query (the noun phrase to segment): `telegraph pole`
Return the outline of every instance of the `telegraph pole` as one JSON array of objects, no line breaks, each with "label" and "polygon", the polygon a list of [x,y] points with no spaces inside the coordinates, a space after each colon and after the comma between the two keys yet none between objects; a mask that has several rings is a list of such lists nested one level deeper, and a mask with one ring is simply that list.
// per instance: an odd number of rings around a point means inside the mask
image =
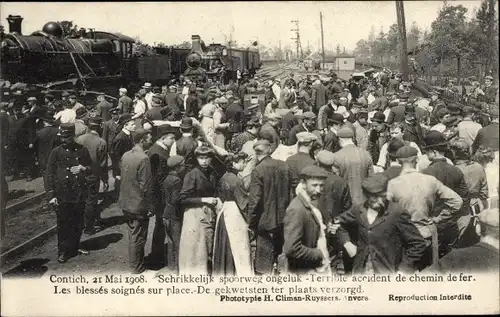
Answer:
[{"label": "telegraph pole", "polygon": [[[290,30],[294,32],[295,32],[295,38],[290,38],[295,41],[296,45],[296,51],[297,63],[299,63],[299,61],[302,56],[302,49],[300,40],[299,25],[299,20],[292,20],[291,22],[294,24],[295,28]],[[299,55],[299,51],[300,49],[300,53]]]},{"label": "telegraph pole", "polygon": [[[495,21],[495,0],[489,0],[488,3],[488,9],[489,23],[487,31],[487,35],[490,42],[490,43],[494,43],[494,32],[493,32]],[[488,51],[487,60],[485,70],[485,75],[489,75],[490,71],[491,71],[493,62],[492,63],[493,55],[494,45],[490,45]]]},{"label": "telegraph pole", "polygon": [[321,37],[322,55],[322,67],[324,70],[325,66],[325,57],[324,44],[324,40],[323,23],[322,12],[320,12],[320,17],[321,33]]},{"label": "telegraph pole", "polygon": [[405,21],[404,8],[403,1],[396,1],[397,21],[399,33],[399,37],[401,46],[400,57],[400,70],[402,74],[402,78],[404,81],[408,81],[408,71],[407,48],[407,43],[406,32]]}]

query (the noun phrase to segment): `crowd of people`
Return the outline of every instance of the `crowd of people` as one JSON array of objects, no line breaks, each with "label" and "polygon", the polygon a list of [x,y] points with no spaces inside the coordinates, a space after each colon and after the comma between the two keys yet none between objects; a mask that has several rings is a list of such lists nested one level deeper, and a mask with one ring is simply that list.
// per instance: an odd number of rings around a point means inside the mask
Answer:
[{"label": "crowd of people", "polygon": [[[474,87],[466,99],[442,98],[440,90],[431,91],[430,103],[424,105],[414,95],[413,83],[404,83],[399,76],[342,80],[332,72],[326,77],[312,75],[296,79],[293,73],[281,80],[244,78],[226,85],[213,81],[198,82],[182,77],[161,88],[147,83],[131,98],[125,88],[120,89],[116,105],[107,101],[103,93],[95,105],[82,105],[77,95],[63,94],[60,99],[48,92],[41,103],[32,96],[25,101],[0,102],[0,117],[7,161],[1,162],[12,176],[32,179],[38,169],[43,178],[49,204],[56,212],[58,228],[58,261],[62,263],[79,254],[87,254],[79,245],[82,233],[91,236],[103,228],[97,206],[100,187],[107,193],[110,178],[114,178],[114,192],[128,224],[130,265],[133,273],[142,273],[150,267],[166,267],[173,272],[239,275],[318,272],[327,274],[341,271],[354,274],[485,268],[498,269],[499,216],[498,211],[498,103],[490,88]],[[155,217],[151,255],[144,255],[150,217]]]}]

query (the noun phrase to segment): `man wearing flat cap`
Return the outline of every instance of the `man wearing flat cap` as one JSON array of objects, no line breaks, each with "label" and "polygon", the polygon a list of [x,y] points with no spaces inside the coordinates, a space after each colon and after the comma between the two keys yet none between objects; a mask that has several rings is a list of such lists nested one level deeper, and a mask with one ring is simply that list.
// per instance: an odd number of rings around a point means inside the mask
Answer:
[{"label": "man wearing flat cap", "polygon": [[[420,264],[422,269],[423,268],[438,260],[439,253],[438,248],[438,233],[442,236],[444,226],[451,220],[454,219],[459,210],[462,206],[462,198],[454,191],[445,185],[435,177],[425,174],[416,171],[418,153],[416,149],[410,146],[405,145],[395,153],[402,168],[399,176],[389,181],[388,190],[392,195],[394,200],[409,212],[412,220],[420,231],[423,237],[427,239],[428,249]],[[433,206],[440,206],[438,209]]]},{"label": "man wearing flat cap", "polygon": [[350,128],[346,127],[341,127],[338,132],[337,135],[339,139],[340,150],[334,153],[335,156],[334,163],[339,169],[339,174],[348,183],[352,198],[353,204],[362,204],[364,200],[361,188],[361,184],[363,179],[373,174],[373,164],[371,156],[367,151],[360,148],[355,145],[353,140],[354,134]]},{"label": "man wearing flat cap", "polygon": [[457,273],[498,273],[498,263],[500,262],[499,245],[499,208],[483,210],[479,215],[480,242],[472,246],[453,250],[449,253],[440,259],[438,264],[428,269],[431,271],[436,271],[444,273],[454,272]]},{"label": "man wearing flat cap", "polygon": [[154,196],[158,198],[155,205],[155,213],[156,219],[152,245],[151,259],[156,261],[163,262],[164,258],[164,249],[165,229],[162,220],[162,214],[164,210],[164,205],[161,199],[163,187],[162,182],[166,177],[169,170],[167,162],[170,156],[170,151],[173,144],[175,143],[176,129],[167,124],[158,127],[158,138],[148,151],[147,154],[149,158],[152,171],[154,186]]},{"label": "man wearing flat cap", "polygon": [[102,228],[100,224],[100,216],[97,212],[98,195],[101,181],[102,181],[104,186],[103,189],[106,193],[109,187],[108,182],[107,147],[106,141],[100,137],[102,121],[101,117],[94,116],[89,119],[89,131],[85,134],[77,137],[76,142],[84,146],[89,151],[92,161],[91,167],[94,175],[88,179],[88,196],[85,209],[85,226],[84,233],[91,235]]},{"label": "man wearing flat cap", "polygon": [[109,120],[110,118],[110,114],[109,112],[112,107],[113,109],[113,104],[112,104],[106,100],[105,95],[104,93],[100,93],[97,97],[98,103],[96,106],[97,114],[97,116],[101,117],[102,121],[104,122]]},{"label": "man wearing flat cap", "polygon": [[[407,273],[415,272],[418,268],[418,264],[426,249],[425,241],[412,221],[409,213],[399,203],[388,201],[387,194],[388,179],[382,174],[377,174],[363,180],[362,185],[363,194],[367,199],[360,205],[356,205],[351,209],[337,217],[341,226],[338,232],[340,243],[351,257],[354,257],[353,274],[373,274],[402,272]],[[354,245],[345,229],[353,226],[357,227],[357,245]],[[331,232],[335,232],[336,225],[330,225]]]},{"label": "man wearing flat cap", "polygon": [[315,119],[316,121],[316,116],[313,112],[309,111],[308,111],[299,116],[298,115],[299,121],[290,131],[288,137],[288,144],[289,146],[294,145],[297,143],[297,134],[303,132],[312,132],[314,129],[316,124]]},{"label": "man wearing flat cap", "polygon": [[134,147],[125,153],[120,162],[120,166],[122,181],[120,188],[119,204],[127,220],[127,224],[129,231],[129,262],[130,268],[133,274],[139,274],[145,271],[144,262],[144,247],[146,242],[149,222],[149,217],[154,214],[153,179],[150,162],[148,157],[145,152],[151,145],[152,139],[150,132],[141,128],[134,131],[133,137]]},{"label": "man wearing flat cap", "polygon": [[300,174],[303,168],[310,165],[314,165],[315,161],[311,156],[313,148],[315,142],[318,142],[318,137],[312,133],[308,132],[301,132],[296,135],[298,140],[296,144],[297,148],[297,153],[287,158],[286,162],[289,168],[291,177],[291,192],[293,197],[295,197],[296,188],[299,183],[300,179]]},{"label": "man wearing flat cap", "polygon": [[286,256],[288,263],[288,269],[290,273],[301,274],[306,274],[312,272],[317,272],[326,273],[330,271],[329,253],[327,248],[326,229],[326,223],[319,209],[314,205],[323,192],[324,183],[328,173],[318,166],[311,165],[303,168],[300,173],[301,188],[303,188],[291,202],[286,211],[284,219],[284,240],[283,251]]},{"label": "man wearing flat cap", "polygon": [[257,274],[271,274],[273,271],[273,265],[277,262],[277,257],[281,254],[283,242],[283,221],[286,209],[289,203],[291,195],[290,191],[291,183],[290,172],[286,163],[282,161],[271,158],[272,146],[268,140],[263,139],[256,142],[253,146],[257,162],[255,168],[252,172],[249,188],[248,213],[247,217],[249,228],[253,234],[253,237],[256,241],[255,270]]},{"label": "man wearing flat cap", "polygon": [[92,168],[92,159],[87,149],[81,145],[77,144],[74,139],[75,135],[75,126],[71,123],[61,124],[59,133],[62,144],[53,149],[49,157],[47,165],[47,196],[49,203],[56,209],[57,223],[58,249],[58,261],[63,264],[70,258],[80,254],[88,254],[87,251],[80,249],[79,244],[84,225],[84,221],[85,205],[88,194],[88,179],[92,177],[93,173]]},{"label": "man wearing flat cap", "polygon": [[127,89],[125,88],[120,88],[119,91],[119,95],[118,104],[117,108],[120,110],[120,114],[131,113],[133,112],[133,101],[127,94]]}]

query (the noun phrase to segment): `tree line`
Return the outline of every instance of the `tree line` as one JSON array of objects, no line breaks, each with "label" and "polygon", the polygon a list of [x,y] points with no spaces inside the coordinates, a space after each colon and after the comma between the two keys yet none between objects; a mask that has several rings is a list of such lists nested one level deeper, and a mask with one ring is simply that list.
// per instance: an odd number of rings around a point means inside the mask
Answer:
[{"label": "tree line", "polygon": [[[423,75],[428,76],[431,81],[439,80],[443,77],[452,77],[461,79],[478,80],[488,74],[496,77],[495,69],[499,68],[498,43],[498,18],[495,10],[496,0],[483,0],[478,8],[474,10],[471,20],[467,18],[468,9],[461,5],[451,5],[445,1],[439,11],[438,16],[432,23],[430,30],[423,30],[414,22],[407,31],[407,40],[408,54],[416,60],[423,70]],[[398,69],[400,52],[401,48],[397,24],[395,22],[386,33],[381,28],[377,35],[374,26],[367,39],[362,39],[357,42],[354,54],[358,61],[386,66],[392,69]]]}]

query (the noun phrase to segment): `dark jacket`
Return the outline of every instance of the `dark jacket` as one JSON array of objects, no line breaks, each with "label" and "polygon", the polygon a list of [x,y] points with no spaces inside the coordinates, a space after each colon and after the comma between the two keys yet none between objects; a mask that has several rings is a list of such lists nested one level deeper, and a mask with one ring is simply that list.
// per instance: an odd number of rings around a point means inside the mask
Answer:
[{"label": "dark jacket", "polygon": [[269,231],[280,227],[283,223],[284,214],[290,200],[290,191],[291,181],[289,169],[285,162],[284,162],[267,157],[258,162],[251,175],[251,180],[249,188],[248,218],[250,230]]},{"label": "dark jacket", "polygon": [[38,161],[40,169],[45,171],[47,167],[49,157],[52,151],[59,143],[59,138],[57,135],[59,131],[58,127],[49,126],[43,128],[37,132],[36,142],[35,143],[35,148],[37,152]]},{"label": "dark jacket", "polygon": [[352,202],[349,187],[346,181],[341,177],[329,171],[329,176],[325,179],[324,189],[322,194],[318,200],[318,207],[322,213],[325,223],[327,223],[334,218],[348,210],[352,207]]},{"label": "dark jacket", "polygon": [[334,153],[340,150],[341,148],[339,141],[339,139],[335,133],[330,129],[326,135],[325,134],[324,145],[324,149]]},{"label": "dark jacket", "polygon": [[184,157],[186,166],[189,168],[193,167],[196,163],[196,158],[194,152],[198,146],[198,144],[196,140],[191,136],[183,136],[178,140],[176,142],[176,154]]},{"label": "dark jacket", "polygon": [[196,166],[185,175],[181,192],[180,193],[179,201],[182,207],[186,208],[193,207],[199,207],[205,205],[201,202],[201,198],[208,197],[216,197],[216,192],[217,180],[214,171],[210,168],[205,171]]},{"label": "dark jacket", "polygon": [[373,162],[378,162],[380,151],[383,145],[390,140],[390,134],[386,131],[384,131],[380,133],[378,132],[374,129],[370,129],[368,132],[368,140],[367,149],[365,149],[369,152]]},{"label": "dark jacket", "polygon": [[476,137],[472,145],[472,151],[475,153],[480,146],[484,146],[490,148],[495,151],[499,150],[499,123],[492,123],[485,127],[481,128],[478,132]]},{"label": "dark jacket", "polygon": [[399,105],[391,108],[387,121],[387,125],[388,123],[389,125],[395,122],[403,122],[405,119],[405,106],[403,105]]},{"label": "dark jacket", "polygon": [[88,150],[92,160],[92,165],[91,165],[94,175],[98,177],[98,179],[107,182],[108,180],[107,152],[107,145],[105,141],[101,138],[99,136],[97,132],[93,132],[91,131],[77,138],[77,142],[82,145]]},{"label": "dark jacket", "polygon": [[114,176],[119,176],[120,172],[119,163],[123,155],[134,147],[134,143],[132,137],[121,130],[116,136],[113,141],[111,145],[111,150],[110,154],[113,164],[113,170]]},{"label": "dark jacket", "polygon": [[183,114],[187,117],[198,117],[198,113],[199,111],[197,95],[193,94],[189,94],[186,100],[186,105],[185,114]]},{"label": "dark jacket", "polygon": [[103,122],[103,126],[102,137],[106,142],[108,146],[108,152],[111,152],[111,146],[114,139],[117,134],[118,123],[112,119],[105,122]]},{"label": "dark jacket", "polygon": [[133,101],[130,97],[126,96],[121,96],[118,101],[118,108],[120,108],[122,113],[122,114],[129,113],[133,113]]},{"label": "dark jacket", "polygon": [[230,170],[224,174],[220,180],[218,186],[218,196],[223,202],[228,201],[234,201],[237,205],[240,211],[245,218],[246,216],[246,209],[248,205],[248,191],[245,187],[242,179],[237,176],[237,171]]},{"label": "dark jacket", "polygon": [[317,240],[320,234],[320,226],[307,203],[303,203],[303,198],[299,195],[292,200],[286,211],[284,219],[284,241],[283,250],[287,257],[289,271],[293,273],[305,273],[322,265],[322,254],[320,250],[316,248],[317,244]]},{"label": "dark jacket", "polygon": [[226,108],[225,112],[226,122],[230,123],[229,129],[227,131],[230,133],[238,133],[242,132],[242,126],[244,114],[243,110],[239,104],[235,104],[233,103]]},{"label": "dark jacket", "polygon": [[280,143],[280,138],[277,131],[276,130],[271,124],[267,123],[265,123],[261,128],[259,134],[260,139],[265,139],[269,141],[271,145],[271,151],[274,152]]},{"label": "dark jacket", "polygon": [[120,187],[119,204],[121,209],[133,214],[144,217],[146,217],[148,212],[154,213],[153,181],[150,163],[148,156],[145,153],[143,149],[138,146],[134,146],[131,150],[125,153],[121,159],[120,163],[121,175],[121,183]]},{"label": "dark jacket", "polygon": [[300,174],[303,168],[310,165],[315,165],[315,160],[307,153],[303,153],[299,152],[291,156],[286,159],[286,163],[288,166],[290,172],[291,182],[291,191],[292,197],[295,197],[295,190],[300,181]]},{"label": "dark jacket", "polygon": [[183,184],[182,180],[175,171],[170,171],[161,185],[163,189],[162,194],[162,199],[164,206],[163,218],[171,220],[182,220],[182,215],[179,198],[180,198],[180,192],[182,188]]},{"label": "dark jacket", "polygon": [[[61,202],[76,203],[83,202],[87,199],[88,191],[87,178],[92,175],[91,165],[92,161],[88,150],[81,145],[74,142],[69,145],[60,145],[53,149],[49,157],[47,165],[47,199],[57,198]],[[84,172],[74,175],[70,172],[70,167],[81,165],[87,168]]]},{"label": "dark jacket", "polygon": [[103,121],[107,121],[110,119],[110,115],[109,110],[114,107],[113,106],[112,104],[105,100],[103,101],[101,101],[96,105],[97,115],[101,117]]},{"label": "dark jacket", "polygon": [[281,130],[283,137],[283,139],[287,140],[289,135],[289,133],[294,126],[298,124],[298,120],[296,116],[291,112],[289,112],[285,114],[281,120]]},{"label": "dark jacket", "polygon": [[[424,253],[426,246],[425,241],[411,220],[410,214],[397,204],[391,201],[383,214],[379,214],[371,225],[368,222],[366,213],[367,211],[364,206],[356,206],[339,216],[340,223],[342,227],[356,225],[358,229],[357,246],[357,252],[354,259],[353,273],[364,274],[367,259],[370,255],[375,274],[384,273],[394,273],[398,271],[407,272],[412,272],[416,270],[416,264],[420,259]],[[341,229],[339,232],[340,245],[344,245],[350,239],[347,233]],[[405,251],[405,256],[403,256],[403,247]]]},{"label": "dark jacket", "polygon": [[[170,156],[170,149],[165,149],[156,143],[148,150],[147,154],[150,160],[151,168],[153,177],[154,187],[154,191],[155,197],[161,197],[162,187],[163,189],[162,182],[166,177],[169,170],[167,166],[167,161]],[[157,206],[160,206],[162,201],[158,199],[157,202],[158,202]]]},{"label": "dark jacket", "polygon": [[152,108],[146,111],[145,116],[148,119],[152,121],[158,120],[162,120],[163,119],[162,112],[162,108],[158,106],[153,106]]},{"label": "dark jacket", "polygon": [[416,143],[420,148],[424,148],[425,144],[423,140],[424,136],[424,132],[422,128],[419,123],[413,124],[409,124],[409,123],[405,121],[402,123],[403,131],[403,140]]},{"label": "dark jacket", "polygon": [[287,145],[289,146],[294,145],[298,142],[296,135],[301,132],[306,132],[306,130],[303,124],[301,123],[297,124],[296,124],[290,131],[288,135]]},{"label": "dark jacket", "polygon": [[484,242],[480,242],[472,246],[453,250],[441,258],[436,266],[429,267],[429,270],[436,270],[445,273],[457,272],[464,273],[473,273],[498,272],[498,264],[500,261],[500,252],[494,247]]}]

